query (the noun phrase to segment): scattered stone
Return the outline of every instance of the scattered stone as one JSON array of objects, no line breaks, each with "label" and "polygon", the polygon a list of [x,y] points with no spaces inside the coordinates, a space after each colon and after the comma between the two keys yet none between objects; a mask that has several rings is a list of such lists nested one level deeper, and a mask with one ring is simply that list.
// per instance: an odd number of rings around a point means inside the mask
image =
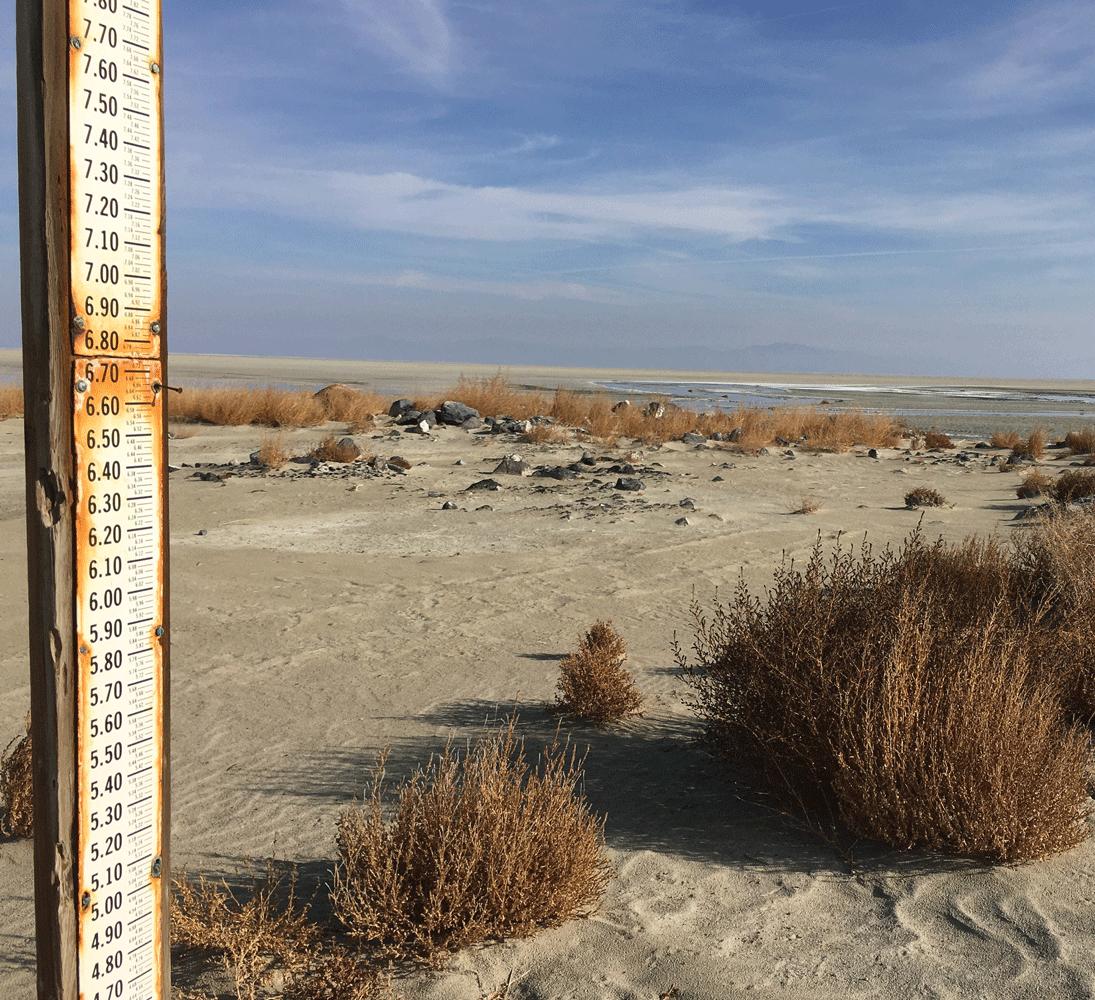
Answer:
[{"label": "scattered stone", "polygon": [[615,404],[612,408],[612,413],[617,413],[630,407],[631,403],[627,400],[623,400]]},{"label": "scattered stone", "polygon": [[792,449],[787,449],[784,453],[785,456],[792,459],[797,458],[795,454]]},{"label": "scattered stone", "polygon": [[693,498],[687,497],[681,500],[677,506],[685,508],[695,509],[695,504]]},{"label": "scattered stone", "polygon": [[441,508],[443,510],[453,510],[457,509],[457,503],[450,501],[446,501]]},{"label": "scattered stone", "polygon": [[717,513],[709,513],[709,518],[722,522],[725,521],[723,517]]},{"label": "scattered stone", "polygon": [[480,490],[485,490],[496,491],[501,488],[501,484],[491,478],[487,478],[473,483],[466,488],[464,492]]},{"label": "scattered stone", "polygon": [[577,473],[572,469],[562,466],[557,466],[553,467],[542,467],[536,471],[535,475],[560,480],[569,480],[577,478]]},{"label": "scattered stone", "polygon": [[215,482],[223,484],[224,476],[214,472],[206,472],[196,471],[191,478],[195,478],[202,481],[211,482]]},{"label": "scattered stone", "polygon": [[981,441],[974,445],[974,448],[980,450],[989,449],[991,446],[988,442]]},{"label": "scattered stone", "polygon": [[336,447],[342,454],[351,456],[351,460],[356,460],[362,456],[363,452],[351,436],[345,436],[337,441]]},{"label": "scattered stone", "polygon": [[869,458],[874,459],[878,459],[878,453],[876,448],[870,448],[867,454]]},{"label": "scattered stone", "polygon": [[743,433],[743,428],[739,426],[730,431],[727,437],[727,441],[734,443],[740,440]]},{"label": "scattered stone", "polygon": [[614,487],[615,489],[625,491],[640,491],[645,489],[645,484],[637,478],[625,477],[618,478]]},{"label": "scattered stone", "polygon": [[596,466],[596,459],[590,451],[585,451],[581,457],[580,461],[583,465],[592,466]]},{"label": "scattered stone", "polygon": [[712,440],[720,442],[726,440],[726,436],[721,432],[715,432],[710,436],[709,440]]},{"label": "scattered stone", "polygon": [[260,451],[255,451],[250,453],[249,460],[251,464],[258,465],[264,465],[261,459],[261,455]]},{"label": "scattered stone", "polygon": [[774,443],[782,447],[789,447],[791,443],[787,440],[779,436],[774,438]]},{"label": "scattered stone", "polygon": [[207,534],[207,530],[203,528],[204,529],[200,529],[197,533],[198,536],[206,536]]},{"label": "scattered stone", "polygon": [[527,463],[523,461],[522,457],[518,454],[506,455],[499,464],[493,471],[494,474],[514,475],[525,476],[532,474],[532,467]]},{"label": "scattered stone", "polygon": [[665,404],[658,401],[652,401],[646,406],[645,411],[648,416],[655,419],[659,419],[665,416],[666,409]]},{"label": "scattered stone", "polygon": [[712,482],[723,482],[724,478],[722,476],[716,475],[717,476],[713,477]]},{"label": "scattered stone", "polygon": [[705,445],[707,441],[706,437],[700,434],[692,432],[688,432],[683,435],[681,439],[683,443],[693,445]]},{"label": "scattered stone", "polygon": [[454,464],[458,466],[464,466],[468,463],[463,459],[458,459]]},{"label": "scattered stone", "polygon": [[1012,465],[1031,465],[1036,464],[1036,459],[1031,453],[1024,453],[1019,455],[1013,455],[1010,460]]},{"label": "scattered stone", "polygon": [[766,447],[762,447],[757,452],[758,456],[768,457],[771,453]]},{"label": "scattered stone", "polygon": [[675,524],[679,526],[688,526],[690,523],[687,517],[681,517],[676,520]]},{"label": "scattered stone", "polygon": [[474,509],[478,512],[481,511],[493,511],[494,508],[491,505],[485,504]]},{"label": "scattered stone", "polygon": [[445,401],[438,409],[436,417],[440,422],[456,426],[460,425],[470,418],[480,418],[479,412],[473,408],[456,401]]},{"label": "scattered stone", "polygon": [[460,425],[463,429],[470,430],[480,429],[484,424],[484,422],[479,416],[471,416],[464,420]]},{"label": "scattered stone", "polygon": [[402,398],[393,402],[390,407],[388,413],[389,417],[398,418],[402,417],[408,412],[414,409],[413,400]]}]

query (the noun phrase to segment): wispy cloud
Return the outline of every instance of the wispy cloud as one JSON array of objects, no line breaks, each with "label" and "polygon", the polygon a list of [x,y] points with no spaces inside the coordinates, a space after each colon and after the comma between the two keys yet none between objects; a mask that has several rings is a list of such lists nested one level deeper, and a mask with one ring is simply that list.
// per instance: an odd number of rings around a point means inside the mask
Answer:
[{"label": "wispy cloud", "polygon": [[442,0],[338,0],[345,12],[348,29],[369,49],[389,58],[405,71],[445,87],[459,68],[459,45],[453,28],[446,14]]}]

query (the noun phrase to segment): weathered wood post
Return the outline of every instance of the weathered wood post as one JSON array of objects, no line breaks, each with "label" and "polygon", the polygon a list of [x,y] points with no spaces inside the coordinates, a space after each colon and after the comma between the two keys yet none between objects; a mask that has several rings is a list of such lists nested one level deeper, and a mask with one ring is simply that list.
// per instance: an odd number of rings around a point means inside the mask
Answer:
[{"label": "weathered wood post", "polygon": [[166,365],[161,0],[17,0],[20,222],[34,795],[37,989],[44,1000],[137,1000],[169,997],[168,740],[169,727],[165,364]]}]

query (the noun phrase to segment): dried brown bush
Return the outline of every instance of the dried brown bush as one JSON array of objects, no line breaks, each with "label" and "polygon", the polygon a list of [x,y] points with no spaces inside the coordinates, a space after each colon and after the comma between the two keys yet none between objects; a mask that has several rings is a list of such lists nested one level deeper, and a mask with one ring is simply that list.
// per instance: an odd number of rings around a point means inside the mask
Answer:
[{"label": "dried brown bush", "polygon": [[696,664],[677,646],[676,659],[693,691],[692,703],[706,721],[706,741],[713,751],[755,768],[782,802],[805,812],[813,824],[828,810],[855,832],[904,849],[918,847],[997,862],[1034,859],[1075,846],[1088,836],[1089,738],[1069,720],[1064,670],[1072,668],[1046,652],[1063,651],[1055,629],[1065,601],[1057,568],[1048,563],[1048,539],[1029,536],[1033,559],[1018,550],[1010,556],[994,541],[928,546],[915,531],[900,551],[876,557],[866,544],[858,554],[837,548],[827,563],[818,543],[804,571],[784,562],[763,604],[741,582],[731,603],[715,605],[711,620],[694,605]]},{"label": "dried brown bush", "polygon": [[1068,431],[1064,440],[1064,444],[1072,454],[1090,454],[1095,452],[1095,428],[1085,428],[1081,430]]},{"label": "dried brown bush", "polygon": [[821,508],[821,504],[814,496],[803,495],[797,503],[792,502],[789,512],[793,514],[798,514],[807,515],[815,513]]},{"label": "dried brown bush", "polygon": [[336,383],[320,390],[314,394],[314,398],[321,404],[327,420],[347,423],[358,429],[363,429],[372,425],[376,414],[388,411],[392,399],[375,392],[362,391],[341,383]]},{"label": "dried brown bush", "polygon": [[1028,499],[1043,495],[1052,493],[1054,482],[1052,478],[1039,471],[1035,470],[1024,477],[1023,482],[1016,488],[1016,496],[1021,499]]},{"label": "dried brown bush", "polygon": [[322,462],[349,463],[358,459],[362,454],[355,444],[349,443],[344,443],[345,438],[336,438],[334,434],[329,434],[320,440],[310,451],[312,457]]},{"label": "dried brown bush", "polygon": [[233,888],[225,879],[211,880],[201,874],[193,881],[184,870],[173,878],[171,929],[173,945],[212,952],[220,956],[226,968],[234,976],[237,995],[242,1000],[252,1000],[261,993],[272,978],[280,974],[290,977],[306,973],[317,957],[319,931],[308,919],[309,904],[301,904],[297,898],[297,879],[295,869],[287,877],[272,860],[268,860],[264,871],[260,876],[249,863],[244,867],[251,884],[248,889]]},{"label": "dried brown bush", "polygon": [[566,427],[553,424],[540,423],[532,425],[520,438],[527,443],[535,444],[560,443],[569,440],[569,431]]},{"label": "dried brown bush", "polygon": [[599,620],[579,640],[579,648],[560,662],[561,676],[557,684],[558,692],[553,709],[602,725],[641,713],[643,701],[630,674],[623,665],[626,659],[626,643],[612,627],[612,623]]},{"label": "dried brown bush", "polygon": [[1036,459],[1042,458],[1045,451],[1045,431],[1039,424],[1031,432],[1026,440],[1017,442],[1012,448],[1012,455],[1029,455]]},{"label": "dried brown bush", "polygon": [[1054,482],[1051,494],[1054,500],[1061,504],[1065,504],[1084,498],[1095,496],[1095,472],[1085,472],[1074,469],[1064,471]]},{"label": "dried brown bush", "polygon": [[949,449],[955,447],[948,435],[934,430],[928,430],[924,436],[924,447],[928,449]]},{"label": "dried brown bush", "polygon": [[917,487],[905,494],[904,501],[906,506],[912,508],[923,506],[944,506],[946,502],[945,498],[933,488],[923,487]]},{"label": "dried brown bush", "polygon": [[260,439],[259,452],[259,462],[269,468],[278,469],[283,468],[292,456],[291,451],[286,447],[284,433],[278,433],[277,435],[263,434]]},{"label": "dried brown bush", "polygon": [[603,821],[594,817],[577,788],[584,762],[557,742],[546,748],[535,770],[527,765],[511,719],[508,726],[484,736],[461,755],[450,746],[401,786],[390,823],[384,819],[384,755],[375,764],[371,788],[364,801],[341,814],[337,838],[339,856],[332,895],[335,914],[354,938],[387,947],[394,955],[413,950],[426,957],[488,939],[523,937],[595,910],[610,878],[610,864],[603,855]]},{"label": "dried brown bush", "polygon": [[6,419],[22,416],[24,411],[24,399],[22,386],[18,385],[7,384],[0,386],[0,419]]},{"label": "dried brown bush", "polygon": [[1001,448],[1014,449],[1020,442],[1020,435],[1016,432],[1003,432],[999,430],[995,430],[992,435],[989,442],[992,448]]},{"label": "dried brown bush", "polygon": [[167,405],[171,421],[208,423],[217,425],[236,426],[257,425],[273,427],[299,427],[319,425],[327,420],[327,412],[322,402],[310,391],[251,386],[244,388],[189,388],[179,394],[171,394]]},{"label": "dried brown bush", "polygon": [[0,797],[4,802],[4,812],[0,818],[0,832],[10,836],[29,837],[33,836],[33,757],[29,713],[25,722],[26,730],[25,736],[13,738],[0,756]]}]

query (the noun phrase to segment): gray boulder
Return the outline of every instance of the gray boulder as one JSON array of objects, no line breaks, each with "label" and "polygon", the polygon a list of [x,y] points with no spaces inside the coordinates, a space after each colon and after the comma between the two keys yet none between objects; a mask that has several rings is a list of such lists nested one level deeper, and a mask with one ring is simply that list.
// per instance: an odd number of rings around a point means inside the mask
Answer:
[{"label": "gray boulder", "polygon": [[683,443],[693,445],[701,445],[706,444],[707,438],[699,433],[689,432],[683,435],[681,439]]},{"label": "gray boulder", "polygon": [[645,484],[640,480],[636,478],[626,477],[621,477],[616,480],[615,489],[623,491],[641,491],[645,489]]},{"label": "gray boulder", "polygon": [[480,414],[477,410],[457,401],[446,401],[438,408],[437,417],[440,422],[458,427],[471,417],[479,418]]},{"label": "gray boulder", "polygon": [[524,462],[520,455],[514,454],[505,456],[499,464],[493,471],[494,474],[515,475],[526,476],[532,474],[532,468],[528,463]]},{"label": "gray boulder", "polygon": [[398,418],[403,416],[414,408],[413,400],[402,398],[393,402],[390,407],[388,413],[389,417]]}]

